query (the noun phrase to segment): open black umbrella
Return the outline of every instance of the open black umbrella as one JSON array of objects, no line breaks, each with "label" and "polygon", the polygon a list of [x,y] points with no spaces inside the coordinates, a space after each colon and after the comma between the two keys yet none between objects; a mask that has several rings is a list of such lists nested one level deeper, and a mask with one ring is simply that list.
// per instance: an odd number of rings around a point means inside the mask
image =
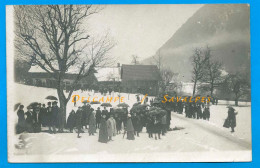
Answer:
[{"label": "open black umbrella", "polygon": [[109,103],[102,103],[101,106],[107,107],[111,107],[113,106]]},{"label": "open black umbrella", "polygon": [[34,107],[35,107],[40,103],[36,102],[32,102],[32,104],[31,102],[29,106],[33,108]]},{"label": "open black umbrella", "polygon": [[16,103],[14,107],[14,111],[16,111],[21,104],[22,103]]},{"label": "open black umbrella", "polygon": [[141,104],[141,102],[136,102],[138,103],[133,104],[133,106],[136,106]]},{"label": "open black umbrella", "polygon": [[100,104],[100,102],[98,101],[91,101],[90,104]]},{"label": "open black umbrella", "polygon": [[89,100],[85,100],[81,103],[90,103],[90,101]]},{"label": "open black umbrella", "polygon": [[52,100],[59,100],[54,96],[50,95],[45,98],[45,99]]},{"label": "open black umbrella", "polygon": [[118,105],[116,106],[119,107],[128,108],[129,106],[129,105],[125,103],[121,103]]}]

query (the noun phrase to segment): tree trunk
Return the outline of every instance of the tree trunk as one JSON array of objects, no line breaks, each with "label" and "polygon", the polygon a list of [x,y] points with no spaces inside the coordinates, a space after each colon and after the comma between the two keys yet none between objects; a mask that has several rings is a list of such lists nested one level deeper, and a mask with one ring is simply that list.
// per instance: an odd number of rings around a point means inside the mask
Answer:
[{"label": "tree trunk", "polygon": [[195,95],[196,89],[197,80],[194,81],[193,92],[193,97]]},{"label": "tree trunk", "polygon": [[235,106],[238,106],[238,96],[236,94],[235,101]]},{"label": "tree trunk", "polygon": [[64,127],[65,127],[66,121],[66,113],[67,101],[66,99],[62,88],[58,88],[57,90],[59,99],[60,107],[61,116],[59,126],[62,131]]},{"label": "tree trunk", "polygon": [[211,82],[210,93],[211,97],[213,97],[213,93],[214,89],[213,84]]}]

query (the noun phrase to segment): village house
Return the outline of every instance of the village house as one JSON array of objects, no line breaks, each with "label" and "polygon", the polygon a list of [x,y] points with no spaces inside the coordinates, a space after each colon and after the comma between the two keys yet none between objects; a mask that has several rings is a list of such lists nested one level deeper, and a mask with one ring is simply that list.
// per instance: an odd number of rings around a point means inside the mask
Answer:
[{"label": "village house", "polygon": [[[31,66],[31,67],[28,72],[28,75],[27,84],[35,86],[51,88],[55,88],[57,87],[57,83],[55,79],[48,73],[39,67],[37,66]],[[88,75],[89,76],[84,78],[76,85],[75,89],[92,89],[96,84],[97,86],[97,80],[93,72],[92,74]],[[65,78],[63,81],[62,86],[63,86],[65,90],[70,89],[73,83],[77,76],[77,74],[76,73],[71,71],[65,74]]]},{"label": "village house", "polygon": [[123,64],[121,67],[121,83],[123,92],[132,93],[137,93],[146,94],[154,96],[158,95],[159,89],[159,82],[161,79],[160,73],[158,67],[155,65],[129,65]]}]

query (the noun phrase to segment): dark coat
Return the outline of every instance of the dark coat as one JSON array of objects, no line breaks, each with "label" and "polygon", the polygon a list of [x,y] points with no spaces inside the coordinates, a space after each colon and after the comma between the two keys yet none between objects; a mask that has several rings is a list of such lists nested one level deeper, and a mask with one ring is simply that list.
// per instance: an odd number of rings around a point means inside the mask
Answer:
[{"label": "dark coat", "polygon": [[141,120],[139,116],[135,116],[133,117],[132,118],[132,123],[135,131],[140,132],[142,129],[142,125]]},{"label": "dark coat", "polygon": [[96,110],[96,122],[99,123],[100,123],[101,119],[101,110]]},{"label": "dark coat", "polygon": [[122,129],[122,121],[121,117],[117,116],[119,117],[115,117],[116,125],[117,132],[118,131]]},{"label": "dark coat", "polygon": [[18,121],[18,125],[24,125],[25,123],[25,118],[24,114],[25,116],[23,109],[22,111],[21,109],[17,111]]},{"label": "dark coat", "polygon": [[148,133],[152,133],[152,130],[154,126],[154,120],[150,117],[147,118],[147,123],[146,128]]},{"label": "dark coat", "polygon": [[47,114],[46,112],[46,120],[47,126],[51,126],[52,124],[52,107],[47,107],[46,110]]},{"label": "dark coat", "polygon": [[89,128],[88,132],[91,133],[95,133],[96,131],[96,120],[94,115],[92,111],[89,116]]},{"label": "dark coat", "polygon": [[82,125],[82,110],[77,110],[76,115],[76,125],[79,129]]},{"label": "dark coat", "polygon": [[56,127],[60,125],[58,125],[59,123],[59,107],[57,106],[53,106],[51,112],[51,126],[56,126]]},{"label": "dark coat", "polygon": [[236,117],[237,113],[234,112],[236,111],[232,108],[229,108],[228,113],[228,117],[227,117],[229,124],[229,125],[231,128],[234,127],[232,128],[236,127]]},{"label": "dark coat", "polygon": [[82,113],[81,124],[84,126],[88,124],[88,122],[89,118],[87,118],[88,108],[88,106],[84,105],[82,107]]},{"label": "dark coat", "polygon": [[21,109],[17,111],[18,118],[18,122],[17,126],[16,131],[18,134],[24,132],[26,129],[25,117],[24,114],[25,116],[23,109],[22,111]]},{"label": "dark coat", "polygon": [[109,117],[108,110],[102,110],[102,115],[101,113],[102,117],[104,115],[106,115],[106,121]]},{"label": "dark coat", "polygon": [[71,112],[70,113],[67,120],[67,128],[73,129],[76,125],[76,113],[73,111]]},{"label": "dark coat", "polygon": [[153,122],[152,133],[160,133],[162,129],[162,125],[160,120],[157,119],[152,121],[154,122],[154,124]]},{"label": "dark coat", "polygon": [[101,118],[101,122],[100,126],[99,135],[98,141],[102,143],[107,143],[108,141],[108,136],[107,127],[107,123],[105,119],[103,118]]},{"label": "dark coat", "polygon": [[127,122],[125,130],[128,131],[134,131],[134,128],[132,123],[132,119],[129,117],[128,119],[127,117]]},{"label": "dark coat", "polygon": [[41,123],[44,125],[42,126],[47,126],[48,124],[47,110],[47,108],[43,108],[43,106],[40,110],[40,113],[42,117],[41,118]]},{"label": "dark coat", "polygon": [[29,133],[33,132],[33,113],[28,111],[28,112],[25,113],[26,117],[25,121],[26,123],[26,128],[27,132],[31,132]]}]

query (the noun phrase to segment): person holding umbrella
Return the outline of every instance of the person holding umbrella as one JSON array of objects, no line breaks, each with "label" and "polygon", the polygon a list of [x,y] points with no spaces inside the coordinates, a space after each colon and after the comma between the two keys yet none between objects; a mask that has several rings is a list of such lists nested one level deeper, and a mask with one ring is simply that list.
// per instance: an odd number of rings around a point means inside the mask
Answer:
[{"label": "person holding umbrella", "polygon": [[51,104],[52,106],[51,102],[48,102],[47,105],[48,105],[46,109],[46,123],[49,128],[49,132],[51,133],[52,132],[51,127],[52,123],[51,125],[52,120],[51,122],[52,112],[52,108]]},{"label": "person holding umbrella", "polygon": [[108,109],[107,111],[106,106],[104,106],[104,110],[102,110],[102,116],[106,115],[104,116],[106,116],[106,121],[108,118]]}]

